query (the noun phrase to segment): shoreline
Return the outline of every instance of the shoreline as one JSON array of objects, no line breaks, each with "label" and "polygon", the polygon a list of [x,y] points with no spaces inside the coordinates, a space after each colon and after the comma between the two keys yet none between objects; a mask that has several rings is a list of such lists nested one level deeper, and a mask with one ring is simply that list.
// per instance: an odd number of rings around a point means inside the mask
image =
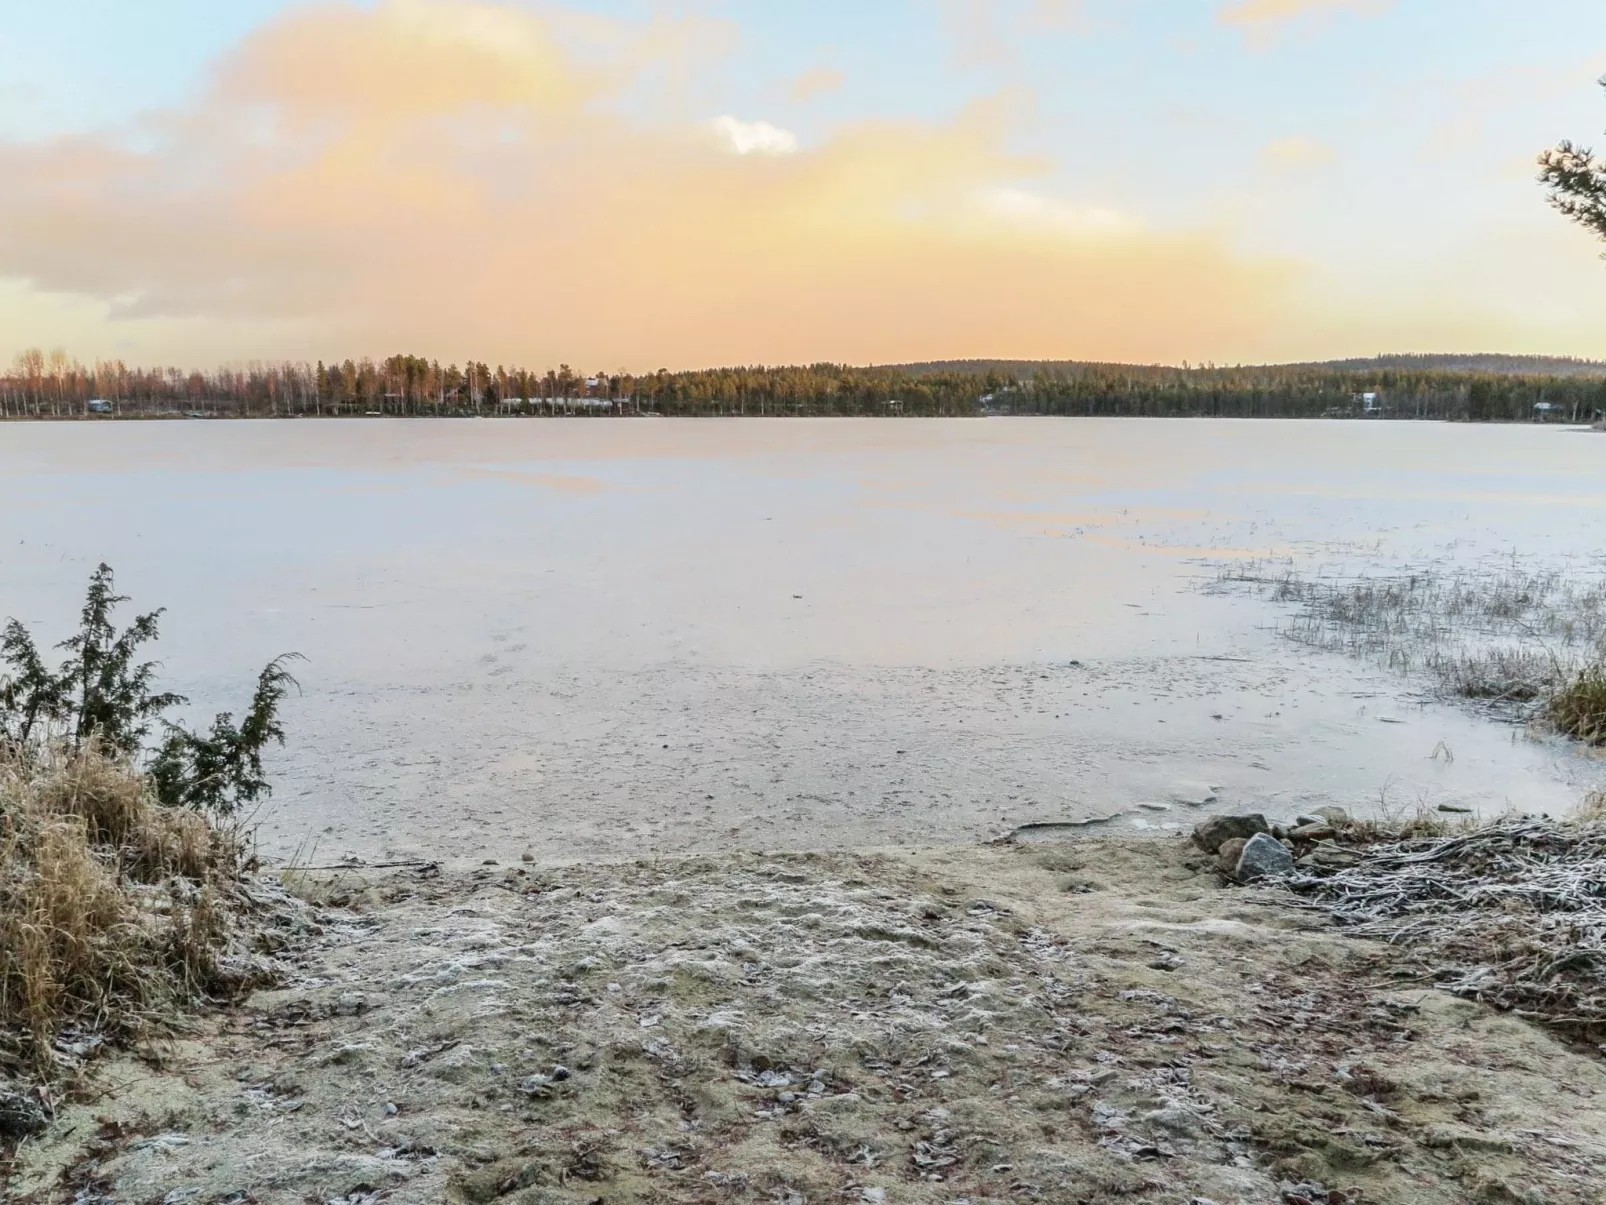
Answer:
[{"label": "shoreline", "polygon": [[195,1021],[185,1036],[94,1067],[88,1103],[65,1106],[49,1134],[22,1147],[14,1187],[18,1201],[490,1202],[991,1202],[1152,1196],[1246,1202],[1395,1200],[1589,1200],[1606,1171],[1606,1066],[1517,1018],[1401,980],[1398,952],[1344,936],[1323,919],[1269,892],[1223,889],[1210,858],[1183,841],[1118,838],[909,851],[699,856],[564,866],[518,863],[445,874],[413,868],[284,876],[307,904],[305,927],[278,951],[291,973],[282,985]]},{"label": "shoreline", "polygon": [[1606,433],[1606,425],[1600,422],[1502,418],[1474,419],[1441,416],[1281,415],[1210,414],[1199,412],[1104,414],[1080,414],[1051,412],[894,414],[868,412],[772,413],[679,413],[576,410],[572,412],[517,411],[481,413],[459,411],[444,413],[248,413],[152,411],[127,414],[0,415],[0,423],[44,423],[240,422],[412,420],[434,421],[545,420],[689,420],[698,422],[720,420],[810,420],[898,422],[913,421],[941,422],[1004,419],[1090,421],[1127,420],[1143,421],[1200,421],[1255,424],[1272,423],[1404,424],[1422,426],[1545,428],[1574,433]]}]

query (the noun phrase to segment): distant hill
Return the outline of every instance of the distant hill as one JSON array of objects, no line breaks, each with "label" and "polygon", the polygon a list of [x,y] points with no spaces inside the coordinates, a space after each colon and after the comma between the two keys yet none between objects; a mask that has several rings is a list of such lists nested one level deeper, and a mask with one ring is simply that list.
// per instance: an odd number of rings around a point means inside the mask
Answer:
[{"label": "distant hill", "polygon": [[1351,371],[1403,370],[1456,372],[1514,376],[1606,377],[1606,362],[1570,357],[1479,353],[1475,354],[1414,354],[1386,355],[1363,359],[1326,361],[1309,366]]},{"label": "distant hill", "polygon": [[[1214,369],[1322,369],[1360,373],[1380,371],[1443,372],[1506,376],[1597,377],[1606,378],[1606,362],[1573,357],[1480,353],[1460,354],[1442,353],[1381,355],[1376,357],[1286,364],[1250,365],[1209,365]],[[993,374],[1024,379],[1042,373],[1059,373],[1076,376],[1092,372],[1140,369],[1174,371],[1182,366],[1117,364],[1108,362],[1061,360],[990,360],[976,359],[926,362],[884,366],[918,376],[958,373]],[[1198,369],[1206,366],[1194,364],[1189,369]]]}]

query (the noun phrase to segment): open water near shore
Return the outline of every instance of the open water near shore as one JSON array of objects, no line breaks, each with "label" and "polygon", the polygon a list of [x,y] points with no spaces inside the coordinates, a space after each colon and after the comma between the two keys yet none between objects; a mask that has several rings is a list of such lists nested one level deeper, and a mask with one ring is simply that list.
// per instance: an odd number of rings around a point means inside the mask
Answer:
[{"label": "open water near shore", "polygon": [[1276,605],[1200,591],[1222,560],[1289,555],[1306,567],[1382,568],[1513,555],[1594,575],[1606,564],[1606,437],[1542,427],[1203,420],[367,420],[335,421],[0,424],[0,617],[16,615],[50,641],[67,634],[92,567],[105,559],[139,608],[163,605],[165,682],[193,697],[192,717],[244,704],[259,665],[284,650],[306,655],[261,839],[269,855],[579,858],[974,841],[1022,824],[1118,814],[1110,828],[1191,826],[1190,798],[1213,786],[1224,804],[1289,815],[1309,805],[1564,810],[1605,777],[1597,756],[1417,698],[1406,679],[1276,637]]}]

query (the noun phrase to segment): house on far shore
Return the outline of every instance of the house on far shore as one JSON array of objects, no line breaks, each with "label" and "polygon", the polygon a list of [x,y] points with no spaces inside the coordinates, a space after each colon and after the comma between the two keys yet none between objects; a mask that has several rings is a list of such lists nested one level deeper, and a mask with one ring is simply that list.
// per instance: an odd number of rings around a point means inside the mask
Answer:
[{"label": "house on far shore", "polygon": [[1360,393],[1357,398],[1361,405],[1363,415],[1372,416],[1381,415],[1384,409],[1381,393],[1373,391]]},{"label": "house on far shore", "polygon": [[1558,404],[1545,401],[1535,402],[1533,409],[1533,419],[1542,422],[1561,418],[1563,408]]},{"label": "house on far shore", "polygon": [[1011,396],[1017,392],[1014,386],[1006,386],[983,395],[978,400],[978,406],[981,413],[988,416],[1006,416],[1013,413]]},{"label": "house on far shore", "polygon": [[113,410],[113,406],[111,402],[107,400],[98,398],[89,400],[86,405],[88,413],[103,414],[111,413]]}]

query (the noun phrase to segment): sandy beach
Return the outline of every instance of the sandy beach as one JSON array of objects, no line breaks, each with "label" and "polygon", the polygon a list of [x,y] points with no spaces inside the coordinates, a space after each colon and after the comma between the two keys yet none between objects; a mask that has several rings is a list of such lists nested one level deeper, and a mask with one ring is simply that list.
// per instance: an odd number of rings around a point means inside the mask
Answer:
[{"label": "sandy beach", "polygon": [[734,855],[553,868],[516,861],[458,874],[408,869],[299,876],[294,886],[312,903],[282,919],[287,981],[141,1055],[107,1059],[47,1137],[24,1148],[11,1199],[32,1202],[513,1202],[836,1202],[1195,1201],[1242,1202],[1596,1202],[1606,1167],[1606,1068],[1524,1022],[1411,983],[1388,948],[1341,937],[1325,920],[1262,891],[1223,887],[1211,861],[1180,839],[1098,841],[826,854]]}]

